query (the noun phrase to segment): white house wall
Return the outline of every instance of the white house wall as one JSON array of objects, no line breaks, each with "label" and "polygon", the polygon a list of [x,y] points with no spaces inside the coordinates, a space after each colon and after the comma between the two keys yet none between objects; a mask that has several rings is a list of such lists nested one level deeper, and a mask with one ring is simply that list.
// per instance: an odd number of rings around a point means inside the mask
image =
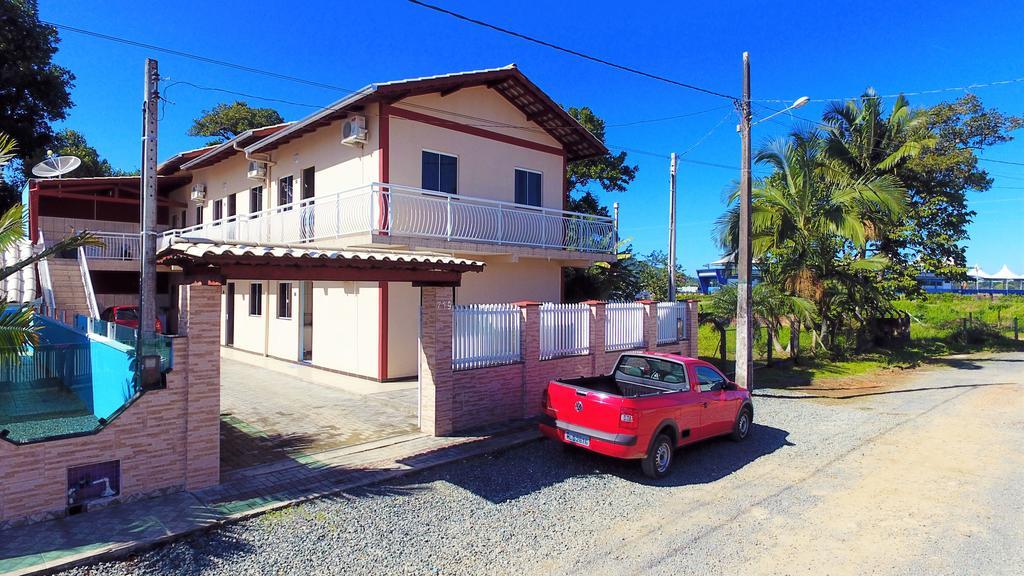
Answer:
[{"label": "white house wall", "polygon": [[410,377],[417,375],[420,290],[409,283],[393,283],[388,283],[388,365],[387,378],[392,379]]},{"label": "white house wall", "polygon": [[371,378],[377,378],[379,367],[379,303],[380,291],[376,282],[314,282],[313,291],[314,324],[313,329],[312,362],[318,366]]}]

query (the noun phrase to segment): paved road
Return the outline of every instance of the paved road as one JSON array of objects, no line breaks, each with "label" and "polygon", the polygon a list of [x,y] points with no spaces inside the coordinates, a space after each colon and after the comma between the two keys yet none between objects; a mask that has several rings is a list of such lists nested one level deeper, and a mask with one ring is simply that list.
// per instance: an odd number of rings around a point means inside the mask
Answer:
[{"label": "paved road", "polygon": [[468,461],[334,499],[315,502],[150,552],[136,559],[78,571],[99,574],[627,574],[1019,574],[1024,559],[1024,353],[953,362],[884,387],[856,381],[833,383],[817,389],[769,391],[757,401],[756,427],[747,442],[712,441],[682,451],[672,474],[660,482],[647,482],[635,465],[564,450],[549,442],[534,443],[500,455]]}]

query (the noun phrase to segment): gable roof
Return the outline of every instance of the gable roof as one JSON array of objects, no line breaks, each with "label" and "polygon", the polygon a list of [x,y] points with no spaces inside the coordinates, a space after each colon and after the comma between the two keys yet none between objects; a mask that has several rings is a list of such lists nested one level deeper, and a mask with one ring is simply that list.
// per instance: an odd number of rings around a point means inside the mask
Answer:
[{"label": "gable roof", "polygon": [[178,153],[166,160],[158,166],[157,175],[168,175],[176,173],[180,169],[181,165],[200,156],[205,153],[213,149],[217,145],[211,145]]},{"label": "gable roof", "polygon": [[293,122],[284,123],[247,130],[224,142],[201,150],[206,150],[202,154],[180,164],[180,169],[189,170],[211,166],[239,152],[246,146],[282,130],[293,124]]},{"label": "gable roof", "polygon": [[505,67],[393,81],[369,85],[291,125],[246,147],[246,153],[266,152],[345,117],[351,112],[361,111],[370,102],[393,102],[412,96],[437,92],[449,93],[468,87],[485,86],[498,92],[525,115],[527,120],[534,122],[562,145],[568,161],[583,159],[601,155],[608,151],[602,143],[525,76],[515,65],[511,64]]}]

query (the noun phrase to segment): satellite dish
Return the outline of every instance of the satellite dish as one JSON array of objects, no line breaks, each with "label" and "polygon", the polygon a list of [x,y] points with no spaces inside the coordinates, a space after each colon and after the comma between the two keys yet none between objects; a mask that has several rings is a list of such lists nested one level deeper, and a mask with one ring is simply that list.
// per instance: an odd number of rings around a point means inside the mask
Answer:
[{"label": "satellite dish", "polygon": [[78,157],[72,156],[56,156],[52,155],[32,168],[32,174],[42,178],[46,178],[59,177],[72,171],[81,165],[81,161]]}]

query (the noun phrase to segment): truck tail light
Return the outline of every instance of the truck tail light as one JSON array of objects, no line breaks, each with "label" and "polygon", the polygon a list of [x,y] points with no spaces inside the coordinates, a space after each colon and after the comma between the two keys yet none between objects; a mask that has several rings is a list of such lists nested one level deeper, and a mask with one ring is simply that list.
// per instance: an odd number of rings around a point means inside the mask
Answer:
[{"label": "truck tail light", "polygon": [[621,408],[620,413],[620,426],[623,428],[635,429],[638,425],[638,413],[636,410],[629,408]]}]

